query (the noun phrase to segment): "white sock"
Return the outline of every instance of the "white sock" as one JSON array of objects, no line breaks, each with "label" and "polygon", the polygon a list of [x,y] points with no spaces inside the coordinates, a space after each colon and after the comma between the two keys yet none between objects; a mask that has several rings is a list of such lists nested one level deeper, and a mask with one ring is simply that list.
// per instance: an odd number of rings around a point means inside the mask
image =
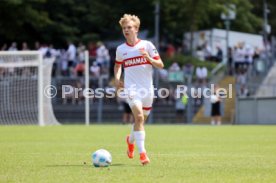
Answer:
[{"label": "white sock", "polygon": [[134,123],[131,128],[131,131],[129,139],[129,143],[133,144],[135,142],[134,131]]},{"label": "white sock", "polygon": [[134,135],[137,147],[138,147],[139,153],[146,152],[144,145],[145,137],[145,131],[134,131]]}]

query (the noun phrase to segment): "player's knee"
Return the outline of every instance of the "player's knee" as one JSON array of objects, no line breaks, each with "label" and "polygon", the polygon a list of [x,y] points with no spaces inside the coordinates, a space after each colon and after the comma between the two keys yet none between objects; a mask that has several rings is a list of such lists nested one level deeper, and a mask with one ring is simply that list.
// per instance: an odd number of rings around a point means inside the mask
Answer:
[{"label": "player's knee", "polygon": [[144,118],[143,114],[138,114],[137,117],[137,122],[139,123],[143,123],[144,122]]}]

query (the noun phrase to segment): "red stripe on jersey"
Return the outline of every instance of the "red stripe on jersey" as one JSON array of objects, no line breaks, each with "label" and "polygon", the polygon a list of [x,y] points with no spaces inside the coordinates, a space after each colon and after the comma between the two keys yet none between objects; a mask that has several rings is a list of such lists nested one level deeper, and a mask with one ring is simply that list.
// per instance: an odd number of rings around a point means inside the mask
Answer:
[{"label": "red stripe on jersey", "polygon": [[122,64],[124,62],[115,61],[116,64]]},{"label": "red stripe on jersey", "polygon": [[122,62],[124,62],[124,68],[135,66],[147,64],[148,64],[152,65],[151,64],[147,59],[142,56],[137,56],[139,57],[134,57],[126,59]]},{"label": "red stripe on jersey", "polygon": [[160,59],[160,56],[157,56],[153,57],[154,60],[156,60]]},{"label": "red stripe on jersey", "polygon": [[151,110],[153,108],[151,107],[143,107],[143,110]]}]

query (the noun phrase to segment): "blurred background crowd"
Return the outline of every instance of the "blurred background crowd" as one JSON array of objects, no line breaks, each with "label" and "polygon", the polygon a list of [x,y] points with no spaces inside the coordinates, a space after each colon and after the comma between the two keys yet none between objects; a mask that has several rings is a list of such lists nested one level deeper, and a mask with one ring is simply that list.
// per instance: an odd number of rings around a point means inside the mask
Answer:
[{"label": "blurred background crowd", "polygon": [[[206,102],[198,92],[198,97],[188,100],[184,97],[180,99],[175,98],[176,86],[182,84],[196,88],[207,88],[211,83],[234,84],[235,96],[240,97],[248,97],[256,95],[270,68],[273,64],[275,56],[275,36],[276,21],[273,17],[276,6],[275,2],[244,0],[228,1],[212,0],[204,1],[182,0],[153,1],[147,0],[143,4],[138,0],[126,2],[120,0],[115,2],[109,0],[104,3],[98,0],[92,1],[87,0],[83,1],[72,0],[64,1],[60,0],[16,1],[3,1],[0,8],[0,45],[1,51],[21,51],[36,50],[41,51],[45,58],[55,58],[52,74],[52,82],[61,90],[61,85],[67,84],[84,89],[85,51],[88,50],[89,60],[90,88],[103,87],[114,87],[113,78],[113,70],[116,47],[124,41],[118,22],[120,17],[125,13],[132,13],[138,15],[142,22],[139,38],[153,41],[157,48],[165,65],[164,69],[156,71],[154,78],[155,86],[168,88],[171,92],[166,99],[156,99],[156,113],[166,112],[166,119],[159,114],[160,120],[170,120],[174,118],[178,122],[191,122],[199,112]],[[78,104],[81,111],[84,103],[84,97],[74,98],[74,93],[61,100],[60,94],[53,100],[57,105],[56,111],[65,110],[64,105],[68,106]],[[104,99],[105,107],[118,102],[118,110],[124,110],[124,102],[119,99],[112,101]],[[235,14],[234,18],[226,18],[220,15],[229,11],[229,7],[235,7],[231,9]],[[226,120],[231,121],[234,115],[232,111],[234,107],[229,107],[226,100],[224,105],[229,108],[230,117]],[[2,75],[9,71],[0,68]],[[94,105],[98,105],[97,99],[93,99]],[[114,105],[110,109],[106,107],[106,111],[114,109]],[[131,11],[126,7],[132,7]],[[174,110],[168,111],[169,107]]]}]

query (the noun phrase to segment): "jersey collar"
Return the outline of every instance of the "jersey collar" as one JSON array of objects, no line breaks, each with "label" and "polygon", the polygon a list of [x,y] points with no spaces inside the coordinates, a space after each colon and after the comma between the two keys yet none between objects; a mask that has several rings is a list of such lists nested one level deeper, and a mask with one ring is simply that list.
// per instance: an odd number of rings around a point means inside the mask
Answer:
[{"label": "jersey collar", "polygon": [[128,44],[130,43],[125,42],[127,46],[128,45],[129,47],[133,47],[137,45],[141,40],[142,39],[138,39],[136,43],[134,45]]}]

